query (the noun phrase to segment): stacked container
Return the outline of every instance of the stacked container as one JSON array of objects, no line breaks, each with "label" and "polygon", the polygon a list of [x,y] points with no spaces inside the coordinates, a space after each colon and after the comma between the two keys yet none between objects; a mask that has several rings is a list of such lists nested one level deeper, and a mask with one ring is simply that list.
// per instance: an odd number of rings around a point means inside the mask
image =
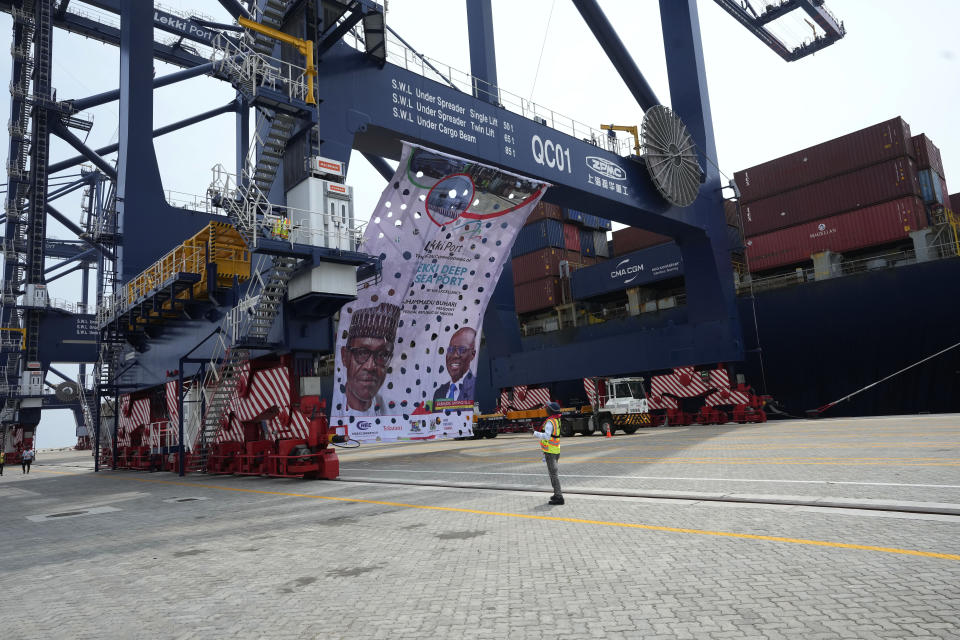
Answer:
[{"label": "stacked container", "polygon": [[[611,226],[610,221],[591,214],[572,209],[564,209],[555,205],[541,202],[532,211],[525,226],[519,232],[511,254],[513,259],[512,266],[517,312],[522,314],[550,309],[562,302],[563,278],[579,268],[593,265],[609,256],[606,234]],[[567,263],[567,270],[561,270],[561,263]]]},{"label": "stacked container", "polygon": [[627,227],[613,232],[612,236],[613,252],[613,256],[620,256],[631,252],[669,242],[671,242],[673,238],[635,227]]},{"label": "stacked container", "polygon": [[928,226],[924,200],[943,203],[946,197],[939,151],[925,135],[911,136],[910,127],[902,118],[898,117],[736,173],[735,178],[741,194],[740,210],[750,271],[760,271],[810,262],[813,254],[824,251],[842,252],[889,244],[908,239],[910,232]]}]

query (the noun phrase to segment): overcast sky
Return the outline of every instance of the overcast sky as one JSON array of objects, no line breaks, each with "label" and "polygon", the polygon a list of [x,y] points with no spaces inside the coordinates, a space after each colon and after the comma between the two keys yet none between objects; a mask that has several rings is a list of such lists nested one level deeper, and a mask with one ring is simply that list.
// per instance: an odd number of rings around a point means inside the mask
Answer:
[{"label": "overcast sky", "polygon": [[[698,1],[719,165],[726,174],[899,115],[909,123],[914,134],[925,132],[941,150],[950,191],[960,191],[960,127],[956,123],[960,92],[960,45],[956,36],[960,15],[960,2],[953,0],[828,0],[827,5],[845,25],[849,35],[834,46],[795,63],[785,63],[710,0]],[[499,82],[503,89],[595,127],[602,123],[639,124],[643,115],[569,0],[493,0]],[[210,183],[212,166],[219,162],[234,169],[234,116],[225,115],[155,141],[165,189],[201,195]],[[455,0],[390,0],[387,22],[421,53],[461,70],[470,71],[464,3]],[[119,57],[116,48],[57,30],[55,37],[53,79],[59,99],[84,96],[118,87]],[[669,93],[656,0],[599,0],[602,7],[662,103],[669,104]],[[226,84],[209,78],[197,78],[155,91],[155,126],[159,127],[231,101],[235,92]],[[366,219],[379,197],[384,181],[361,157],[355,156],[347,180],[355,189],[357,218]],[[73,445],[74,422],[67,412],[47,412],[37,439],[40,448]],[[117,141],[117,103],[91,110],[95,122],[87,143],[94,148]],[[168,0],[162,4],[182,10],[196,10],[225,22],[229,17],[215,0]],[[50,285],[52,297],[79,300],[79,280],[67,277]],[[776,27],[780,33],[795,40],[810,35],[810,28],[798,17]],[[0,50],[9,51],[12,19],[0,14]],[[60,210],[79,222],[79,201],[77,197],[60,200]],[[61,143],[54,142],[52,161],[75,155]],[[71,237],[59,224],[50,223],[49,237]],[[0,87],[9,85],[10,64],[0,66]],[[0,122],[9,119],[9,100],[0,100]],[[177,70],[157,62],[158,76]],[[1,154],[6,162],[8,138],[4,128]],[[77,367],[63,364],[59,369],[72,374]],[[70,9],[87,7],[75,1]]]}]

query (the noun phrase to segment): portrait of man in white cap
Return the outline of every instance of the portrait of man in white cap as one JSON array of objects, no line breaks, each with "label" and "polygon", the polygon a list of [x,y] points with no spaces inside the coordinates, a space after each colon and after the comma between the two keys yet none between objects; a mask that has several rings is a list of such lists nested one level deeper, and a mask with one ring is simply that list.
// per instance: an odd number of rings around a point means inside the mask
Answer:
[{"label": "portrait of man in white cap", "polygon": [[353,313],[346,343],[341,349],[341,359],[345,371],[344,394],[345,401],[344,416],[380,416],[385,414],[385,403],[378,392],[383,383],[392,358],[397,328],[401,311],[399,306],[388,303],[381,303],[377,306],[358,309]]}]

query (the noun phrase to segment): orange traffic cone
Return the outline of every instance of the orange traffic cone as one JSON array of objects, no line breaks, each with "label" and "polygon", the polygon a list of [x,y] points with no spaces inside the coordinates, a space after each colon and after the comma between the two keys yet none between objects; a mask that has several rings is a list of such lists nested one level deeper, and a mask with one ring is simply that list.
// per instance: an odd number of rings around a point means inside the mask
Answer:
[{"label": "orange traffic cone", "polygon": [[611,438],[613,437],[609,423],[607,425],[606,436],[607,438]]}]

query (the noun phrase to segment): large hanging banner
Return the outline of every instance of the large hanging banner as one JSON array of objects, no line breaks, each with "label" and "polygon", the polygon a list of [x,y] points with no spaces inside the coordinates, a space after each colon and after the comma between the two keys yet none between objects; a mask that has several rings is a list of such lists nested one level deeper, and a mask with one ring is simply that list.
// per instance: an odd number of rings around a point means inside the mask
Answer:
[{"label": "large hanging banner", "polygon": [[382,259],[382,276],[359,284],[358,298],[341,309],[337,338],[335,380],[331,416],[332,425],[345,424],[352,439],[362,442],[452,438],[472,435],[477,355],[485,310],[520,229],[548,185],[500,170],[405,143],[398,170],[386,188],[366,228],[361,250]]}]

